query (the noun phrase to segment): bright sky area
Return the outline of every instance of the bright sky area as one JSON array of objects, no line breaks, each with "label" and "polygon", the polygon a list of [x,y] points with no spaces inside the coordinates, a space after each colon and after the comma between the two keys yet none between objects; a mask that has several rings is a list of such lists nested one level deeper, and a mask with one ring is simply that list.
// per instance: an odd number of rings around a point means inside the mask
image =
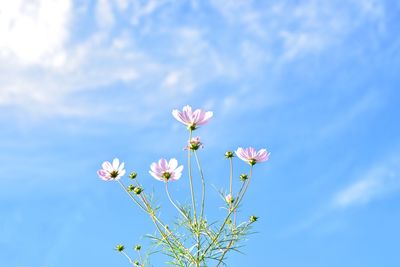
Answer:
[{"label": "bright sky area", "polygon": [[[260,217],[241,254],[230,254],[227,266],[316,267],[400,267],[399,245],[400,235],[400,91],[400,5],[398,1],[360,0],[305,0],[299,1],[201,0],[101,0],[83,1],[61,0],[0,0],[0,254],[0,267],[39,267],[128,266],[128,261],[112,249],[121,241],[130,250],[137,242],[147,246],[143,234],[154,231],[149,219],[141,213],[115,183],[102,181],[95,175],[103,161],[118,157],[126,163],[127,171],[137,171],[147,190],[154,190],[163,208],[162,217],[169,221],[176,214],[166,199],[163,184],[148,175],[149,165],[161,157],[175,157],[183,164],[186,153],[183,149],[187,136],[185,128],[171,116],[171,110],[187,105],[215,112],[211,122],[197,131],[206,146],[200,152],[208,185],[208,217],[221,216],[223,203],[214,188],[228,187],[229,166],[223,155],[225,151],[248,146],[268,149],[271,153],[270,161],[255,166],[255,175],[241,210],[243,220],[253,213]],[[182,203],[190,200],[186,171],[180,180],[170,185],[171,193]],[[237,176],[248,167],[235,159],[235,172]],[[153,266],[163,266],[164,257],[152,255]]]}]

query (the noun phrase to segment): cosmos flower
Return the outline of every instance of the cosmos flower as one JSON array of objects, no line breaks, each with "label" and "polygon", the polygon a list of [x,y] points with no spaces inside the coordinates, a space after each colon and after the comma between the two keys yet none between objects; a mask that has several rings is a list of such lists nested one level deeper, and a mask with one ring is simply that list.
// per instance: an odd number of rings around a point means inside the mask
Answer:
[{"label": "cosmos flower", "polygon": [[120,163],[119,159],[118,158],[114,158],[112,162],[112,165],[111,163],[107,161],[103,162],[102,167],[97,173],[100,178],[105,181],[118,180],[124,175],[126,171],[124,169],[124,162]]},{"label": "cosmos flower", "polygon": [[199,150],[197,149],[202,148],[204,147],[202,141],[201,143],[200,137],[193,137],[189,142],[188,140],[188,145],[186,149],[189,149],[194,151],[195,150]]},{"label": "cosmos flower", "polygon": [[178,161],[174,158],[170,159],[168,163],[164,158],[161,158],[158,162],[158,163],[155,162],[151,164],[149,173],[157,180],[166,182],[170,180],[177,180],[181,177],[183,168],[183,164],[178,167]]},{"label": "cosmos flower", "polygon": [[261,149],[257,152],[253,147],[246,148],[244,149],[240,146],[235,152],[238,157],[242,160],[249,163],[252,166],[259,162],[267,161],[269,158],[270,153],[265,149]]},{"label": "cosmos flower", "polygon": [[197,126],[206,124],[211,118],[213,116],[213,112],[209,111],[206,112],[200,109],[197,109],[193,112],[191,106],[186,105],[185,107],[184,105],[182,112],[181,112],[177,110],[176,109],[172,111],[172,116],[180,122],[186,125],[189,130],[194,130],[198,127]]}]

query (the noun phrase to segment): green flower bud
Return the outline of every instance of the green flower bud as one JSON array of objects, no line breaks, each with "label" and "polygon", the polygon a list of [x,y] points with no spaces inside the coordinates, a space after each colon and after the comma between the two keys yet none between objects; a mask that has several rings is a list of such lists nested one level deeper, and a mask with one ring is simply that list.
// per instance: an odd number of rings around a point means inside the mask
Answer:
[{"label": "green flower bud", "polygon": [[225,156],[227,159],[232,158],[234,157],[234,153],[231,151],[227,151],[225,154]]},{"label": "green flower bud", "polygon": [[129,192],[130,192],[134,191],[135,187],[134,185],[129,185],[127,189]]},{"label": "green flower bud", "polygon": [[115,249],[116,250],[119,252],[122,252],[124,249],[124,245],[120,244],[118,244]]},{"label": "green flower bud", "polygon": [[135,187],[133,190],[134,193],[138,195],[142,193],[141,192],[144,190],[140,187]]},{"label": "green flower bud", "polygon": [[250,223],[253,223],[257,221],[258,219],[259,218],[253,215],[249,217],[251,218],[249,219]]},{"label": "green flower bud", "polygon": [[137,261],[135,261],[134,264],[136,266],[140,266],[140,263]]},{"label": "green flower bud", "polygon": [[244,182],[244,180],[245,182],[248,178],[247,174],[244,173],[240,175],[240,180]]},{"label": "green flower bud", "polygon": [[131,172],[129,176],[130,179],[135,179],[137,177],[137,173],[135,172]]},{"label": "green flower bud", "polygon": [[139,251],[141,250],[141,245],[136,245],[134,248],[134,250]]}]

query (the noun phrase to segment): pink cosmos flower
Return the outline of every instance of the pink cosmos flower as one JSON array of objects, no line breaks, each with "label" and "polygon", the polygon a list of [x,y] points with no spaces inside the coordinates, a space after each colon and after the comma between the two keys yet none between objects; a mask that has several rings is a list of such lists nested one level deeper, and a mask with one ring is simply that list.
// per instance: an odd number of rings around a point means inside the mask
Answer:
[{"label": "pink cosmos flower", "polygon": [[203,148],[204,146],[200,139],[200,137],[193,137],[189,140],[191,141],[188,141],[188,146],[184,149],[197,150],[200,148]]},{"label": "pink cosmos flower", "polygon": [[119,159],[118,158],[114,158],[112,162],[112,165],[111,163],[107,161],[103,162],[102,167],[97,173],[100,178],[105,181],[118,180],[127,172],[124,169],[124,162],[120,163]]},{"label": "pink cosmos flower", "polygon": [[183,107],[183,111],[181,112],[177,110],[176,109],[172,111],[172,116],[180,122],[186,125],[189,130],[194,130],[198,127],[197,126],[206,124],[211,118],[213,116],[213,112],[209,111],[206,112],[200,109],[197,109],[193,112],[191,106],[187,105]]},{"label": "pink cosmos flower", "polygon": [[151,164],[149,173],[157,180],[166,182],[169,180],[177,180],[181,177],[183,168],[183,164],[178,167],[178,161],[174,158],[170,159],[168,163],[164,158],[161,158],[158,162],[158,163],[155,162]]},{"label": "pink cosmos flower", "polygon": [[240,146],[235,152],[238,157],[242,160],[249,163],[252,166],[259,162],[263,162],[268,160],[270,154],[266,149],[262,149],[257,152],[253,147],[246,148],[244,149]]}]

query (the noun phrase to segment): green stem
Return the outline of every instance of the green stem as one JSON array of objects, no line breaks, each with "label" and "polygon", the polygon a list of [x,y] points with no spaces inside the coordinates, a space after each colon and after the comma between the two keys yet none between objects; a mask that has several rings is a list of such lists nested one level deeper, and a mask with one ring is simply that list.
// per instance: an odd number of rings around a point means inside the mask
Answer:
[{"label": "green stem", "polygon": [[[192,206],[194,216],[194,220],[197,225],[197,221],[196,208],[195,199],[193,185],[192,177],[191,162],[191,151],[192,150],[188,149],[188,171],[190,187],[191,192]],[[192,137],[192,130],[189,130],[189,140],[188,142],[189,144]]]},{"label": "green stem", "polygon": [[[163,226],[165,227],[154,214],[154,212],[144,199],[142,197],[142,200],[145,204],[147,208],[147,210],[136,200],[126,188],[122,182],[118,180],[119,183],[124,190],[136,204],[149,214],[154,224],[161,235],[167,243],[174,255],[180,264],[180,266],[184,266],[180,258],[176,253],[173,247],[168,238],[165,234],[160,228],[157,222],[158,222]],[[181,244],[180,244],[180,245],[184,246]]]},{"label": "green stem", "polygon": [[120,252],[129,260],[130,264],[132,264],[133,266],[134,262],[132,259],[133,258],[128,257],[130,256],[128,255],[123,251]]},{"label": "green stem", "polygon": [[172,199],[169,192],[168,187],[168,182],[165,183],[166,193],[167,195],[169,200],[174,207],[179,211],[182,216],[190,222],[190,220],[184,212],[182,212],[182,211],[176,204]]},{"label": "green stem", "polygon": [[230,194],[233,198],[232,191],[233,184],[232,186],[233,183],[232,181],[233,179],[233,163],[232,158],[229,158],[230,164]]},{"label": "green stem", "polygon": [[[191,192],[192,206],[194,219],[195,225],[195,232],[197,243],[197,253],[196,266],[198,267],[200,263],[200,242],[199,225],[197,221],[197,216],[195,200],[193,185],[193,180],[191,166],[191,149],[188,149],[188,171],[190,187]],[[189,138],[188,143],[189,145],[192,138],[192,131],[194,131],[190,129],[189,132]]]},{"label": "green stem", "polygon": [[[231,214],[237,209],[243,198],[247,190],[247,189],[252,177],[252,165],[250,168],[250,173],[249,178],[246,185],[244,190],[241,196],[239,192],[238,198],[235,202],[233,208],[230,210],[225,219],[219,230],[212,240],[212,241],[204,251],[203,253],[204,257],[208,251],[217,240],[229,219]],[[241,189],[240,193],[242,191]]]},{"label": "green stem", "polygon": [[195,150],[194,153],[197,165],[200,173],[202,185],[202,197],[201,208],[201,212],[200,216],[201,220],[203,219],[204,215],[205,196],[205,182],[203,173],[199,159],[197,154]]}]

